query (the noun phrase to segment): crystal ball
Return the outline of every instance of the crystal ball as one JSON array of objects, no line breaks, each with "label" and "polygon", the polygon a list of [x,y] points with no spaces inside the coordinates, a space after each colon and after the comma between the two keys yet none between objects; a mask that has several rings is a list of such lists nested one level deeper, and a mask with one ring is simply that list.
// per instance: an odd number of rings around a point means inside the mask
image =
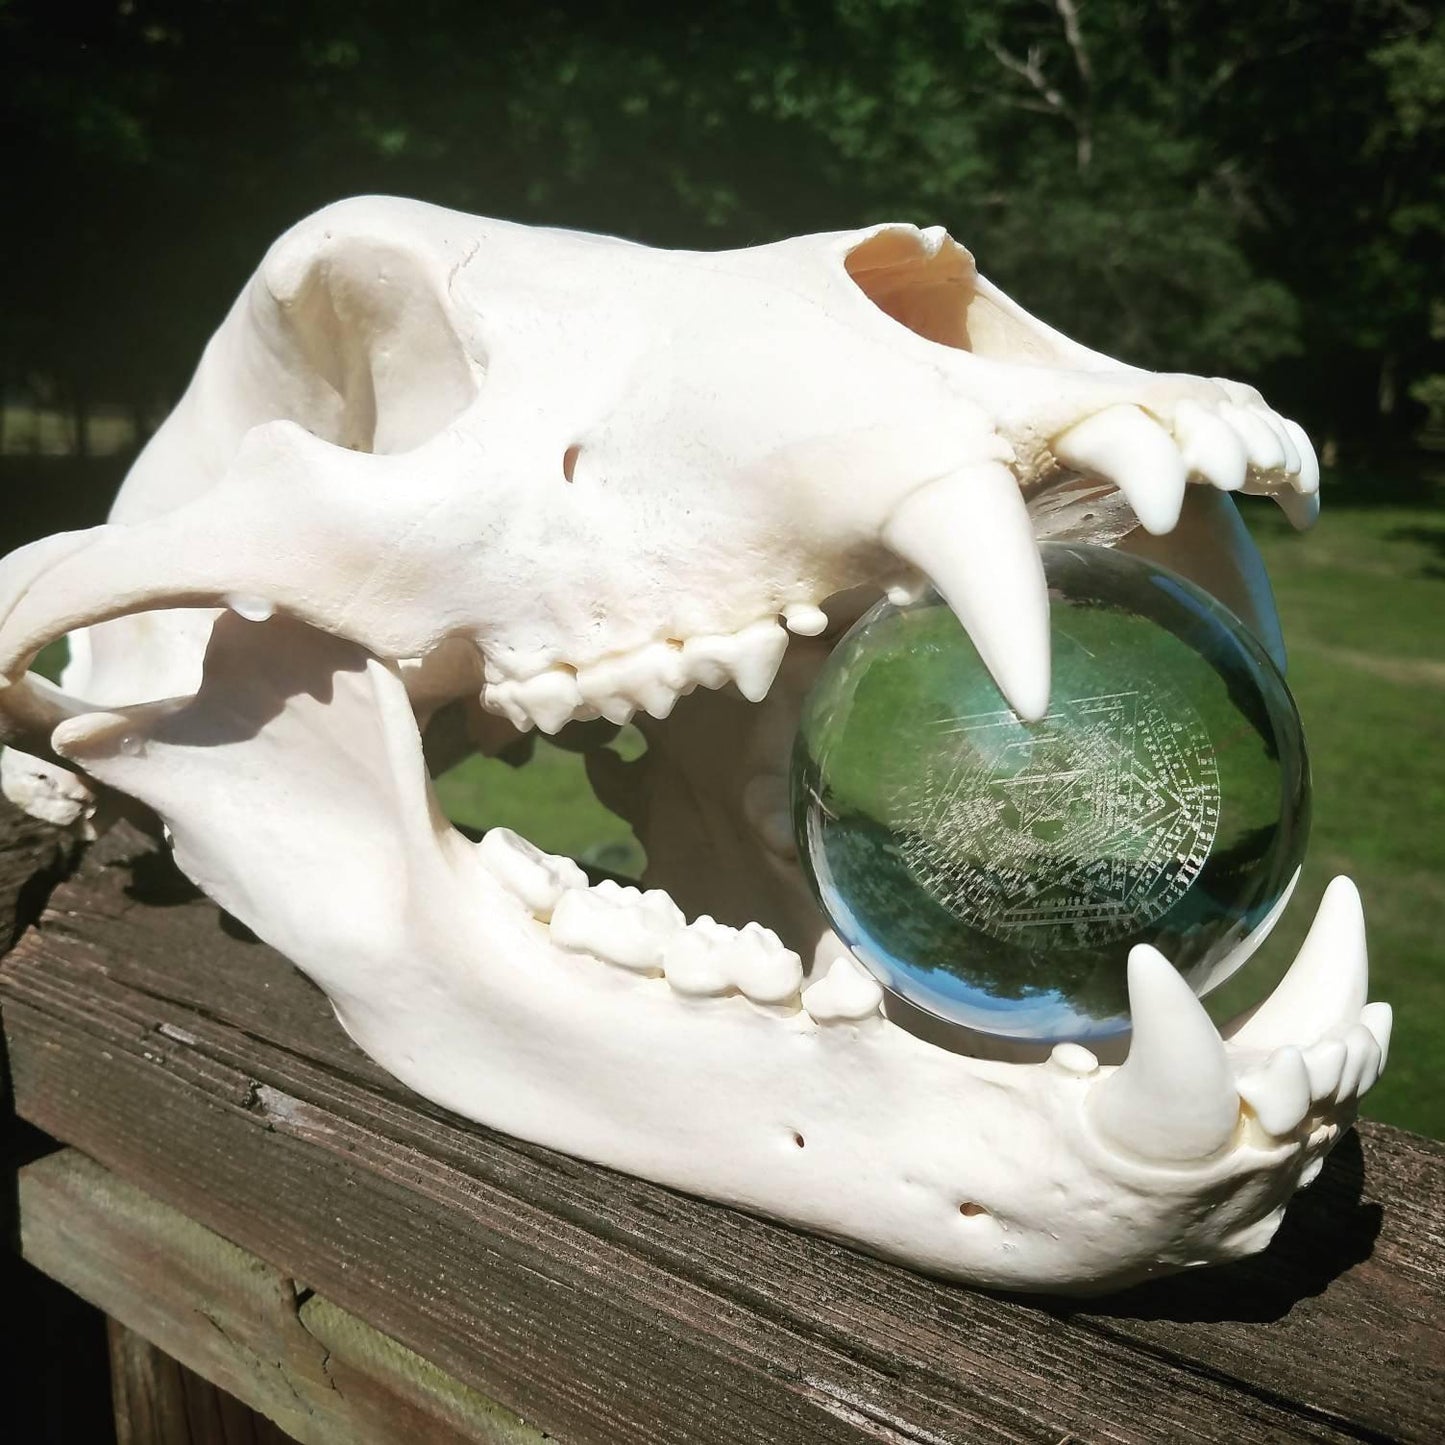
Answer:
[{"label": "crystal ball", "polygon": [[1052,689],[1048,715],[1030,724],[1011,710],[952,612],[935,592],[907,605],[877,604],[839,641],[804,703],[792,765],[793,818],[801,859],[817,900],[838,935],[889,992],[947,1022],[998,1036],[1044,1042],[1100,1039],[1127,1027],[1126,960],[1140,941],[1155,945],[1202,997],[1242,962],[1241,944],[1280,900],[1303,859],[1310,817],[1308,764],[1297,709],[1278,669],[1247,627],[1213,597],[1168,569],[1107,547],[1047,542],[1041,547],[1051,603]]}]

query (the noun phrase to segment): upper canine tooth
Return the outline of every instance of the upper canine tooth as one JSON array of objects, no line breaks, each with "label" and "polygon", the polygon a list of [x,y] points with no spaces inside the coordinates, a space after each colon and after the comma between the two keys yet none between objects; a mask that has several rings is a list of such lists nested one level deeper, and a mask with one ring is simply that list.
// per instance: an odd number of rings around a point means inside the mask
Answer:
[{"label": "upper canine tooth", "polygon": [[1312,1043],[1330,1034],[1339,1035],[1357,1021],[1366,1002],[1368,979],[1367,949],[1363,913],[1358,891],[1348,878],[1341,876],[1329,883],[1308,934],[1287,974],[1270,996],[1231,1035],[1231,1043],[1239,1047],[1268,1051],[1287,1043]]},{"label": "upper canine tooth", "polygon": [[538,919],[545,921],[551,917],[558,903],[566,893],[586,890],[587,878],[583,871],[573,860],[544,853],[518,834],[506,828],[496,827],[489,830],[477,845],[475,855],[493,877],[521,900]]},{"label": "upper canine tooth", "polygon": [[800,956],[785,947],[773,932],[751,922],[740,931],[703,916],[670,939],[662,961],[669,983],[680,993],[696,996],[717,996],[735,991],[760,1004],[783,1004],[797,996],[803,978]]},{"label": "upper canine tooth", "polygon": [[1126,1061],[1094,1087],[1087,1103],[1096,1127],[1118,1146],[1149,1159],[1175,1162],[1204,1158],[1220,1150],[1235,1133],[1240,1103],[1223,1043],[1203,1007],[1183,978],[1158,951],[1142,943],[1131,950],[1128,962],[1128,982],[1133,1034]]},{"label": "upper canine tooth", "polygon": [[605,961],[632,971],[656,975],[662,971],[662,956],[670,938],[681,929],[681,916],[664,893],[654,892],[644,895],[631,888],[599,885],[595,888],[570,892],[556,905],[551,922],[551,937],[556,946],[573,951],[588,952]]},{"label": "upper canine tooth", "polygon": [[1238,1082],[1238,1094],[1251,1108],[1266,1131],[1277,1138],[1293,1133],[1309,1112],[1312,1100],[1311,1082],[1306,1062],[1298,1048],[1288,1045],[1275,1051],[1263,1066],[1244,1075]]},{"label": "upper canine tooth", "polygon": [[1053,440],[1052,450],[1059,461],[1087,474],[1112,481],[1126,497],[1145,529],[1156,536],[1171,531],[1179,519],[1187,482],[1186,463],[1170,434],[1141,408],[1131,405],[1114,405],[1084,419]]},{"label": "upper canine tooth", "polygon": [[813,1020],[821,1024],[856,1023],[879,1014],[884,994],[875,979],[850,957],[840,957],[835,959],[823,976],[802,991],[802,1005]]},{"label": "upper canine tooth", "polygon": [[1050,641],[1047,585],[1027,507],[1012,472],[998,462],[942,476],[906,497],[882,528],[881,540],[892,552],[927,573],[968,634],[979,655],[1010,704],[1026,719],[1039,720],[1047,710],[1050,686]]}]

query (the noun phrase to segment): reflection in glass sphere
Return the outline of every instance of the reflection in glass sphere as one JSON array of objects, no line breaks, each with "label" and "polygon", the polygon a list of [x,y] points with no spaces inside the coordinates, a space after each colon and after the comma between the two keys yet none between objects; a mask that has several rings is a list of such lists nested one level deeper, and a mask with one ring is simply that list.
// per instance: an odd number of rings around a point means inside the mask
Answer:
[{"label": "reflection in glass sphere", "polygon": [[1050,543],[1042,546],[1051,599],[1053,678],[1050,712],[1039,723],[1025,723],[1009,708],[951,610],[933,593],[905,607],[880,602],[836,646],[804,706],[793,763],[794,823],[814,894],[836,931],[886,988],[935,1016],[987,1033],[1042,1042],[1103,1037],[1127,1026],[1126,959],[1134,943],[1152,942],[1202,996],[1238,966],[1228,957],[1279,900],[1303,858],[1309,819],[1308,767],[1297,712],[1282,677],[1245,625],[1199,588],[1153,563],[1097,545]]}]

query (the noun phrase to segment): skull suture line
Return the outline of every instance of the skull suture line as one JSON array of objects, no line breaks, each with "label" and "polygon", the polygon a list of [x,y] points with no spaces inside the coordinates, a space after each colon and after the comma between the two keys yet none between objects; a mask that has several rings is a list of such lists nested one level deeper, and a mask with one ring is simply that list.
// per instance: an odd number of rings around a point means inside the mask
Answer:
[{"label": "skull suture line", "polygon": [[[0,564],[0,705],[10,741],[6,790],[36,811],[82,825],[100,796],[138,798],[166,822],[182,869],[322,985],[357,1043],[416,1090],[464,1115],[532,1140],[842,1238],[930,1271],[996,1286],[1089,1291],[1261,1249],[1378,1074],[1389,1042],[1389,1005],[1366,1003],[1366,947],[1357,893],[1337,879],[1289,976],[1264,1006],[1220,1035],[1172,967],[1146,947],[1130,959],[1133,1035],[1122,1065],[1065,1045],[1046,1058],[944,1046],[886,1016],[877,986],[843,955],[807,894],[781,816],[787,752],[802,695],[837,632],[880,588],[933,580],[1020,713],[1041,716],[1049,694],[1047,602],[1036,537],[1076,525],[1149,553],[1204,583],[1279,650],[1274,604],[1229,491],[1268,491],[1299,526],[1314,519],[1318,473],[1308,440],[1245,386],[1125,367],[1051,332],[977,275],[970,254],[940,231],[892,225],[720,254],[668,253],[609,239],[497,223],[402,201],[366,198],[329,208],[279,240],[211,343],[189,392],[137,462],[105,527],[43,539]],[[632,820],[650,856],[649,893],[603,883],[499,830],[475,846],[446,824],[432,799],[419,731],[441,706],[467,699],[477,745],[494,751],[523,729],[639,715],[651,748],[637,764],[594,752],[589,770],[602,800]],[[70,632],[74,655],[62,691],[23,671],[42,645]]]}]

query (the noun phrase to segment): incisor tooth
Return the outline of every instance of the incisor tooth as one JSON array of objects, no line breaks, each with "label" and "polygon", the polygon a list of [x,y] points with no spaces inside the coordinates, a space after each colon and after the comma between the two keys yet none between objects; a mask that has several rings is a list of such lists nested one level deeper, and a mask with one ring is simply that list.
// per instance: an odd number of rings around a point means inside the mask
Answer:
[{"label": "incisor tooth", "polygon": [[1281,438],[1253,409],[1226,401],[1220,412],[1239,435],[1252,466],[1263,472],[1283,470],[1287,456]]},{"label": "incisor tooth", "polygon": [[1185,400],[1180,402],[1175,411],[1175,428],[1184,462],[1190,471],[1204,478],[1213,486],[1224,491],[1235,491],[1242,487],[1247,477],[1248,459],[1244,446],[1238,435],[1227,423],[1199,404]]},{"label": "incisor tooth", "polygon": [[498,827],[489,830],[476,846],[476,857],[493,877],[523,902],[538,920],[547,921],[564,894],[574,891],[585,891],[587,884],[586,874],[573,860],[544,853],[524,838],[509,829]]},{"label": "incisor tooth", "polygon": [[1317,1103],[1332,1099],[1338,1091],[1347,1050],[1342,1040],[1330,1038],[1320,1041],[1303,1051],[1303,1056],[1309,1079],[1312,1100]]},{"label": "incisor tooth", "polygon": [[1380,1070],[1380,1049],[1371,1031],[1360,1023],[1350,1028],[1344,1038],[1346,1057],[1342,1072],[1338,1095],[1339,1101],[1345,1103],[1366,1093],[1377,1080]]},{"label": "incisor tooth", "polygon": [[1113,481],[1124,494],[1146,530],[1157,535],[1171,531],[1179,519],[1187,482],[1186,463],[1172,437],[1161,425],[1136,405],[1115,405],[1086,418],[1055,439],[1052,446],[1055,456],[1068,467]]},{"label": "incisor tooth", "polygon": [[1276,1137],[1284,1137],[1296,1130],[1308,1113],[1312,1102],[1311,1083],[1306,1063],[1299,1049],[1293,1046],[1284,1046],[1273,1053],[1263,1066],[1248,1073],[1238,1081],[1238,1093],[1249,1105],[1266,1131]]},{"label": "incisor tooth", "polygon": [[818,636],[824,632],[829,624],[827,614],[820,608],[810,603],[791,603],[784,608],[783,613],[786,628],[793,634],[806,637]]},{"label": "incisor tooth", "polygon": [[1379,1049],[1380,1057],[1379,1069],[1382,1073],[1388,1061],[1392,1031],[1393,1015],[1392,1005],[1385,1002],[1373,1002],[1365,1006],[1361,1013],[1360,1022],[1373,1036]]},{"label": "incisor tooth", "polygon": [[1307,434],[1299,424],[1287,418],[1281,418],[1282,424],[1291,437],[1299,456],[1297,488],[1302,494],[1311,495],[1318,491],[1320,476],[1319,463],[1313,446]]}]

